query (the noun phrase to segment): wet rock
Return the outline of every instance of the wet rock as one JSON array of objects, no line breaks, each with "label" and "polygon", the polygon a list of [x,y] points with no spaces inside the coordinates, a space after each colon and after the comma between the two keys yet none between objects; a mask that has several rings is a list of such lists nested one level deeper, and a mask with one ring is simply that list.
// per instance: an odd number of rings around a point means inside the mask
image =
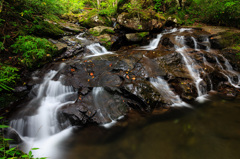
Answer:
[{"label": "wet rock", "polygon": [[90,28],[89,30],[90,34],[95,35],[99,35],[107,33],[105,34],[111,34],[115,33],[114,28],[105,26],[97,26],[93,28]]},{"label": "wet rock", "polygon": [[14,89],[13,91],[17,93],[23,92],[28,90],[27,86],[19,86],[15,88]]},{"label": "wet rock", "polygon": [[7,138],[11,139],[13,139],[8,142],[11,144],[19,144],[23,142],[23,141],[20,136],[17,132],[17,131],[11,128],[8,128],[7,134]]},{"label": "wet rock", "polygon": [[161,40],[161,44],[166,47],[170,47],[170,48],[174,47],[174,45],[169,38],[170,37],[166,37]]},{"label": "wet rock", "polygon": [[145,36],[149,35],[149,33],[147,32],[143,32],[141,33],[134,33],[126,34],[126,39],[131,42],[138,42],[142,41]]},{"label": "wet rock", "polygon": [[240,71],[240,62],[238,57],[235,56],[240,53],[240,51],[234,49],[228,48],[224,49],[221,51],[221,53],[222,55],[229,60],[230,64],[232,65],[234,70],[239,71]]},{"label": "wet rock", "polygon": [[114,93],[110,94],[102,88],[98,87],[100,88],[94,88],[91,93],[90,93],[85,96],[79,96],[79,100],[75,103],[67,106],[62,107],[59,111],[69,118],[70,118],[70,122],[74,125],[79,125],[83,126],[87,123],[95,123],[102,124],[110,122],[116,119],[125,114],[127,110],[127,106],[122,96]]},{"label": "wet rock", "polygon": [[236,98],[239,92],[236,88],[232,87],[228,82],[221,82],[220,84],[219,82],[218,89],[218,93],[220,96],[221,97],[228,100],[232,100]]}]

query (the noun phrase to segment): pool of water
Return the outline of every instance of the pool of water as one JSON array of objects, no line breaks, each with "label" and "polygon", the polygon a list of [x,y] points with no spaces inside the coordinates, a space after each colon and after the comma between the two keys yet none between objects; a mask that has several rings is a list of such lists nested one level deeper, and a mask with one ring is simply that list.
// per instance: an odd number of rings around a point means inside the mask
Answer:
[{"label": "pool of water", "polygon": [[[140,116],[132,117],[136,121],[132,122],[123,122],[123,126],[118,126],[107,129],[97,126],[92,126],[85,128],[81,128],[74,131],[71,137],[60,143],[59,147],[63,153],[62,158],[81,159],[240,159],[240,153],[239,149],[240,145],[240,99],[230,100],[225,100],[216,96],[211,98],[211,101],[201,104],[195,104],[194,109],[179,109],[164,115],[157,115],[149,117]],[[127,121],[132,119],[124,119]]]}]

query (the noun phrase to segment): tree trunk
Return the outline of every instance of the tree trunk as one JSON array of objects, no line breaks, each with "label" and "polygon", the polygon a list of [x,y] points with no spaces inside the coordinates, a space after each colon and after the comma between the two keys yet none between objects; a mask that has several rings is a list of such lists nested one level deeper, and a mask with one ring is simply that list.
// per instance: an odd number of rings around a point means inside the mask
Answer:
[{"label": "tree trunk", "polygon": [[100,9],[100,0],[97,0],[97,8]]}]

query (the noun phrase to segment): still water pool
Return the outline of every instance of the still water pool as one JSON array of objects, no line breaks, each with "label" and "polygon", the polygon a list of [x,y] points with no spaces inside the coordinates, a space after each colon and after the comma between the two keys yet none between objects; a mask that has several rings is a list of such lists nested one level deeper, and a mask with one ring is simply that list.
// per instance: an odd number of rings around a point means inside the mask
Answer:
[{"label": "still water pool", "polygon": [[107,129],[97,126],[92,126],[75,130],[71,137],[60,143],[59,147],[63,153],[62,158],[77,159],[239,159],[240,157],[240,99],[230,100],[225,100],[217,96],[211,97],[211,101],[201,104],[195,104],[194,109],[178,109],[164,115],[146,116],[138,116],[127,118],[121,124],[125,126],[117,126]]}]

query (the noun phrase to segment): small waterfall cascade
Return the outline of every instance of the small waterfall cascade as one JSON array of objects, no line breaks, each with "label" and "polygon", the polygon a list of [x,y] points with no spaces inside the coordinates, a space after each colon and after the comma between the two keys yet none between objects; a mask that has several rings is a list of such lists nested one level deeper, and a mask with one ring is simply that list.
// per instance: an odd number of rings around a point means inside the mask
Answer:
[{"label": "small waterfall cascade", "polygon": [[227,78],[229,83],[236,88],[240,88],[240,74],[237,72],[233,70],[233,68],[227,59],[221,55],[219,55],[223,58],[225,67],[227,69],[224,69],[224,68],[220,62],[219,61],[217,57],[215,55],[215,59],[217,63],[217,64],[222,71],[221,73]]},{"label": "small waterfall cascade", "polygon": [[93,55],[85,56],[88,57],[99,56],[107,54],[114,54],[111,52],[107,51],[107,49],[99,44],[100,43],[94,43],[92,44],[87,46],[86,48],[90,50],[91,51]]},{"label": "small waterfall cascade", "polygon": [[138,49],[140,50],[153,50],[157,48],[160,41],[163,35],[164,34],[159,34],[156,36],[158,37],[150,41],[149,45],[143,46]]},{"label": "small waterfall cascade", "polygon": [[86,33],[84,32],[82,33],[80,33],[80,34],[76,36],[76,38],[82,41],[87,41],[87,39],[82,36]]},{"label": "small waterfall cascade", "polygon": [[173,33],[178,31],[180,32],[189,31],[192,29],[188,28],[182,28],[180,29],[174,28],[170,30],[166,30],[162,33],[158,34],[156,38],[151,40],[149,44],[150,45],[143,46],[138,49],[139,50],[153,50],[157,48],[160,41],[164,34]]},{"label": "small waterfall cascade", "polygon": [[[101,125],[105,127],[106,128],[108,128],[114,125],[117,121],[117,120],[122,118],[121,112],[117,109],[115,109],[116,105],[116,103],[112,102],[110,98],[112,98],[104,89],[103,87],[94,87],[92,93],[93,97],[94,105],[97,110],[97,112],[101,119],[104,124]],[[113,112],[111,114],[115,116],[111,116],[110,117],[109,112]],[[111,101],[110,104],[107,102]]]},{"label": "small waterfall cascade", "polygon": [[199,51],[199,45],[197,44],[197,40],[193,37],[190,38],[193,40],[194,44],[194,49],[198,51]]},{"label": "small waterfall cascade", "polygon": [[204,95],[208,94],[206,89],[201,83],[203,80],[200,75],[201,73],[205,73],[203,69],[202,68],[198,69],[198,65],[196,61],[189,56],[186,51],[187,47],[185,44],[185,37],[183,36],[177,36],[176,35],[175,40],[177,44],[176,46],[175,44],[176,51],[181,54],[188,70],[191,76],[195,83],[197,90],[198,96],[197,100],[200,101],[204,101]]},{"label": "small waterfall cascade", "polygon": [[203,44],[206,46],[206,50],[208,53],[211,49],[211,45],[208,37],[205,37],[202,43]]},{"label": "small waterfall cascade", "polygon": [[[77,92],[70,86],[66,86],[62,85],[60,81],[55,81],[51,79],[59,72],[52,70],[46,74],[42,83],[35,86],[32,90],[32,94],[36,94],[35,96],[26,106],[14,119],[10,121],[11,128],[15,129],[23,140],[25,145],[26,145],[23,151],[28,152],[32,147],[32,146],[40,148],[40,154],[34,154],[36,158],[39,155],[50,155],[51,151],[49,154],[42,154],[41,151],[45,152],[44,147],[47,145],[52,145],[71,132],[69,129],[62,131],[64,129],[71,126],[69,122],[65,121],[66,122],[60,124],[57,118],[57,112],[59,108],[67,104],[74,103],[77,97]],[[60,139],[56,141],[51,141],[54,139]],[[32,113],[35,111],[33,115]]]},{"label": "small waterfall cascade", "polygon": [[150,78],[150,82],[164,98],[166,100],[170,102],[172,107],[177,106],[177,107],[180,106],[190,107],[191,106],[181,100],[181,98],[177,95],[170,89],[168,84],[163,78],[159,77],[156,78]]}]

